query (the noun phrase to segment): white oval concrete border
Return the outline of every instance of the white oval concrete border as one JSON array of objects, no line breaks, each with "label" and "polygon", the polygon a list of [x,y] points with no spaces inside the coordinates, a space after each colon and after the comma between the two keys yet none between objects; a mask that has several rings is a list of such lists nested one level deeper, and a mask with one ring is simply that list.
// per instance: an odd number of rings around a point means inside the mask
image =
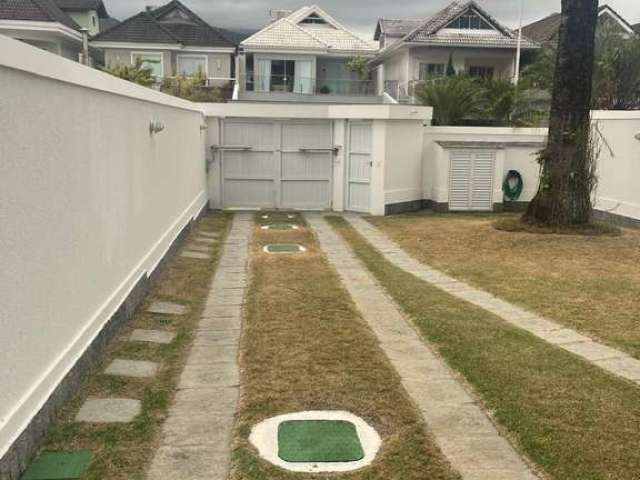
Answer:
[{"label": "white oval concrete border", "polygon": [[[270,230],[272,229],[272,225],[266,225],[261,227],[262,230]],[[291,230],[299,230],[299,226],[297,225],[289,225]],[[288,229],[279,229],[277,230],[285,231]]]},{"label": "white oval concrete border", "polygon": [[291,252],[291,251],[276,252],[272,252],[268,250],[268,247],[272,245],[273,244],[268,244],[263,247],[263,251],[264,253],[277,255],[280,254],[288,254],[303,253],[307,251],[307,250],[304,246],[296,244],[292,244],[290,245],[295,245],[298,247],[298,251]]},{"label": "white oval concrete border", "polygon": [[[307,411],[277,416],[266,420],[254,426],[249,437],[250,442],[258,451],[261,457],[273,464],[290,471],[311,473],[334,472],[345,472],[357,470],[370,465],[374,460],[382,444],[381,436],[370,425],[361,418],[346,411]],[[350,422],[355,425],[364,454],[363,459],[353,462],[338,462],[314,463],[286,462],[278,457],[278,428],[282,422],[295,420],[322,420],[345,421]]]}]

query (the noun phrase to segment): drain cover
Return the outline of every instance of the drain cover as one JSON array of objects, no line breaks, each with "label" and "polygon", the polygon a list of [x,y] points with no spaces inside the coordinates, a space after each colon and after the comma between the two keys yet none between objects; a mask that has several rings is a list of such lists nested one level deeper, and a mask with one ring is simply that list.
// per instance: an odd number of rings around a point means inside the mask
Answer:
[{"label": "drain cover", "polygon": [[304,252],[307,250],[303,246],[296,244],[272,244],[264,246],[264,251],[267,253],[291,253]]},{"label": "drain cover", "polygon": [[38,456],[31,464],[23,476],[21,480],[69,480],[80,479],[83,475],[88,467],[91,460],[91,452],[87,450],[78,450],[80,451],[58,452],[45,452]]},{"label": "drain cover", "polygon": [[273,223],[275,224],[267,225],[263,226],[262,229],[267,230],[297,230],[300,228],[296,225],[285,223]]},{"label": "drain cover", "polygon": [[357,433],[355,425],[351,422],[339,420],[296,420],[280,423],[278,430],[278,456],[283,460],[289,462],[352,462],[360,460],[364,457],[364,452]]}]

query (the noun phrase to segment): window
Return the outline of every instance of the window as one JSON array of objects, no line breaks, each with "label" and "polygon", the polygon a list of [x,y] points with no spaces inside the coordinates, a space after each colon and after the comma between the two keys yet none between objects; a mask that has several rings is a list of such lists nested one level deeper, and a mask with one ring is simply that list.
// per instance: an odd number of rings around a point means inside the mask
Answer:
[{"label": "window", "polygon": [[494,75],[494,67],[478,66],[471,66],[469,69],[469,75],[472,77],[476,77],[486,79],[492,79]]},{"label": "window", "polygon": [[94,16],[92,16],[92,21],[93,27],[96,27],[96,17]]},{"label": "window", "polygon": [[293,90],[295,74],[295,61],[289,60],[271,60],[271,91],[284,92],[292,92]]},{"label": "window", "polygon": [[183,55],[177,55],[177,74],[188,77],[197,75],[199,72],[205,76],[208,76],[207,56]]},{"label": "window", "polygon": [[326,21],[316,13],[314,13],[303,19],[301,23],[312,24],[326,24]]},{"label": "window", "polygon": [[155,53],[134,52],[132,55],[132,63],[134,63],[139,59],[142,63],[143,67],[151,69],[153,77],[163,77],[163,62],[161,53]]},{"label": "window", "polygon": [[433,77],[439,77],[444,76],[445,72],[445,64],[441,63],[420,63],[419,70],[419,80],[423,81]]},{"label": "window", "polygon": [[492,30],[492,26],[476,13],[472,11],[469,11],[456,19],[447,25],[446,28],[454,29],[477,30]]}]

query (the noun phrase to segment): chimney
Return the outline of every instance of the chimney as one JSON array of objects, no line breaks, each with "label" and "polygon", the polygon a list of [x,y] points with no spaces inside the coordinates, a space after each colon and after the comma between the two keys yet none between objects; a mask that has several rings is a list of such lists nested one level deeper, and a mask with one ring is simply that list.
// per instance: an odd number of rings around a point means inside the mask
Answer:
[{"label": "chimney", "polygon": [[155,6],[151,5],[147,5],[145,8],[146,12],[150,12],[154,10],[155,8]]},{"label": "chimney", "polygon": [[270,10],[270,15],[272,23],[273,22],[275,22],[283,18],[285,18],[289,16],[292,12],[291,10]]}]

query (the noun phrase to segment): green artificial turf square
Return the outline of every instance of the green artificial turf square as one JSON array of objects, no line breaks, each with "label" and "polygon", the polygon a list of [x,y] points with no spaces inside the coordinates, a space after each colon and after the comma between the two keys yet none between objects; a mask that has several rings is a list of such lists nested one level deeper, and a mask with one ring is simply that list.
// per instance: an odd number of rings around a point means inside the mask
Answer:
[{"label": "green artificial turf square", "polygon": [[268,226],[270,230],[291,230],[294,228],[292,224],[284,223],[275,223],[268,225]]},{"label": "green artificial turf square", "polygon": [[91,452],[87,450],[78,450],[80,451],[58,452],[45,452],[38,456],[30,465],[20,480],[72,480],[81,478],[89,466],[91,459]]},{"label": "green artificial turf square", "polygon": [[267,246],[267,250],[272,253],[283,253],[296,252],[300,252],[300,246],[295,244],[271,244]]},{"label": "green artificial turf square", "polygon": [[354,424],[346,421],[312,420],[310,421],[289,421],[281,423],[278,430],[278,456],[283,460],[289,462],[352,462],[360,460],[365,456]]}]

